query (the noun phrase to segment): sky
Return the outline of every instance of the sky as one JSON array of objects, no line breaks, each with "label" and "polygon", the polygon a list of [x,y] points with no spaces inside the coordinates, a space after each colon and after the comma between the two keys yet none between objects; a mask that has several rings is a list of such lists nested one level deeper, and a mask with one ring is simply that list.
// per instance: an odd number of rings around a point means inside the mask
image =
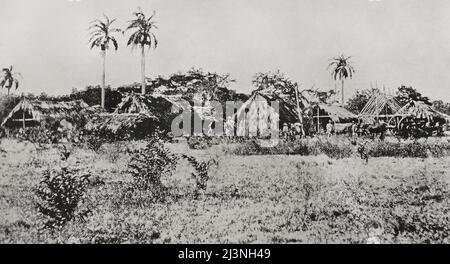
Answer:
[{"label": "sky", "polygon": [[[377,86],[392,92],[402,84],[412,86],[431,98],[450,102],[450,1],[440,0],[208,0],[0,0],[0,67],[14,66],[15,70],[22,74],[21,87],[16,93],[28,93],[67,94],[74,88],[81,89],[90,84],[100,84],[102,64],[99,50],[90,50],[88,43],[88,32],[89,22],[106,14],[110,17],[119,19],[116,26],[123,28],[132,17],[132,13],[139,5],[148,15],[155,10],[158,28],[155,33],[159,41],[159,47],[148,54],[146,76],[153,77],[187,70],[193,67],[220,73],[229,73],[237,82],[231,87],[239,92],[249,92],[253,89],[251,81],[255,73],[279,70],[301,85],[300,89],[313,87],[323,90],[333,89],[336,83],[327,69],[329,59],[343,53],[350,56],[356,71],[354,78],[345,82],[345,97],[351,96],[356,90]],[[126,47],[126,36],[119,36],[119,51],[109,51],[107,59],[107,84],[114,86],[140,81],[140,53]]]}]

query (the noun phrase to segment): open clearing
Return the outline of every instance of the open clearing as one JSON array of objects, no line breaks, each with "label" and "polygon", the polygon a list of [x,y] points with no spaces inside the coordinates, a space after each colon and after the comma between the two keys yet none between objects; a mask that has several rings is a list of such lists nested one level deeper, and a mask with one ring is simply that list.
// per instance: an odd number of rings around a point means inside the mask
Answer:
[{"label": "open clearing", "polygon": [[[169,144],[168,148],[177,153],[188,153],[204,160],[214,154],[219,164],[211,169],[207,190],[198,197],[193,196],[195,185],[190,175],[192,169],[186,161],[180,160],[174,175],[162,180],[170,193],[165,201],[138,205],[132,201],[146,199],[140,196],[124,198],[121,194],[126,183],[132,179],[120,168],[125,168],[129,158],[126,153],[117,150],[125,145],[115,144],[104,145],[98,153],[84,149],[74,149],[67,163],[91,172],[99,183],[89,187],[88,198],[92,212],[84,221],[76,220],[56,232],[39,231],[40,218],[35,208],[33,188],[39,182],[43,169],[61,165],[58,151],[54,149],[43,150],[37,153],[33,144],[4,140],[1,146],[5,150],[0,157],[1,176],[0,181],[0,243],[225,243],[313,243],[366,243],[368,238],[375,236],[380,243],[429,242],[448,242],[449,205],[448,186],[450,182],[450,157],[436,158],[371,158],[367,164],[357,157],[341,159],[331,159],[326,156],[292,156],[284,155],[242,156],[228,155],[220,151],[221,145],[204,150],[190,150],[185,143]],[[415,199],[419,203],[413,204],[411,199]]]}]

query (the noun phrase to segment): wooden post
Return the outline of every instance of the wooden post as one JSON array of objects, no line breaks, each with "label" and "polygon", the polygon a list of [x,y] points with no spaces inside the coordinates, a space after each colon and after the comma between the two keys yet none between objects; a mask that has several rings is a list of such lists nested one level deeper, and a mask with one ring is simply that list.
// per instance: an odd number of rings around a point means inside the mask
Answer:
[{"label": "wooden post", "polygon": [[305,135],[305,133],[303,125],[303,120],[300,107],[299,102],[298,87],[296,84],[295,88],[296,96],[296,100],[298,116],[301,128],[302,136],[303,138]]},{"label": "wooden post", "polygon": [[25,111],[23,111],[23,117],[22,115],[23,121],[22,119],[23,123],[23,127],[24,131],[26,127],[25,120]]},{"label": "wooden post", "polygon": [[317,105],[318,109],[317,107],[317,134],[319,134],[320,130],[320,109],[319,105]]}]

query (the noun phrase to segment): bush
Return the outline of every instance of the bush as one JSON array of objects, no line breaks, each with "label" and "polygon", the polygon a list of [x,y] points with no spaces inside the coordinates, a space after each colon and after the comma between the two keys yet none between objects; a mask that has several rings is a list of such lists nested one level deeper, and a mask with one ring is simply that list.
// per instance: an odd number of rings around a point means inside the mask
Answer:
[{"label": "bush", "polygon": [[226,153],[237,155],[281,155],[283,154],[288,155],[300,155],[304,156],[311,155],[317,155],[324,154],[332,158],[346,158],[351,156],[353,152],[353,149],[350,142],[334,142],[330,140],[310,139],[299,139],[301,140],[289,141],[280,141],[275,147],[264,147],[259,144],[257,140],[249,140],[243,143],[233,147],[225,149]]},{"label": "bush", "polygon": [[95,134],[91,134],[83,136],[82,140],[84,141],[88,149],[98,152],[102,145],[108,142],[108,141],[106,138],[99,136]]},{"label": "bush", "polygon": [[426,158],[428,155],[428,151],[429,147],[423,143],[421,144],[417,142],[404,143],[380,142],[376,142],[368,145],[368,152],[369,156],[374,157],[403,157]]},{"label": "bush", "polygon": [[190,149],[204,149],[208,148],[212,146],[210,138],[205,136],[206,137],[192,136],[194,137],[189,137],[187,140],[188,145]]},{"label": "bush", "polygon": [[208,172],[209,169],[211,165],[216,164],[217,166],[217,161],[216,159],[212,159],[206,162],[207,161],[198,161],[193,157],[185,155],[182,155],[182,157],[188,160],[195,170],[195,172],[191,174],[194,179],[195,179],[196,183],[196,194],[201,191],[205,191],[207,186],[207,182],[208,182],[210,178]]},{"label": "bush", "polygon": [[60,169],[46,170],[43,175],[43,178],[35,189],[35,193],[38,199],[36,205],[37,210],[46,218],[44,225],[44,228],[49,228],[62,227],[77,216],[83,218],[88,212],[88,210],[80,211],[77,215],[76,212],[80,205],[84,203],[84,200],[89,174],[83,174],[77,169],[62,168]]},{"label": "bush", "polygon": [[[234,145],[225,147],[225,153],[237,155],[301,155],[303,156],[324,154],[331,158],[337,159],[350,157],[357,154],[356,142],[352,142],[345,138],[329,138],[325,139],[321,138],[314,138],[310,139],[303,139],[292,141],[280,141],[275,147],[262,147],[257,140],[248,140],[238,145]],[[450,143],[445,141],[437,143],[421,142],[416,141],[412,142],[391,142],[385,141],[379,142],[371,141],[366,144],[366,150],[370,157],[400,157],[404,158],[409,157],[416,158],[439,157],[450,155]]]},{"label": "bush", "polygon": [[161,180],[163,176],[171,175],[175,169],[177,161],[176,156],[170,153],[158,136],[150,138],[145,148],[133,151],[131,159],[128,166],[128,171],[133,178],[133,187],[142,190],[153,190],[157,196],[163,188]]}]

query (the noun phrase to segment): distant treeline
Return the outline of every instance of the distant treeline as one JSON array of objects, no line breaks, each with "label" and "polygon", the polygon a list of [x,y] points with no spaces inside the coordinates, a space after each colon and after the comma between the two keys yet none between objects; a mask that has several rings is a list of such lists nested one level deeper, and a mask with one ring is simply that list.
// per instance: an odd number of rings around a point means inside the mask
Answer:
[{"label": "distant treeline", "polygon": [[[238,93],[230,88],[230,84],[236,81],[227,74],[221,74],[213,72],[206,72],[201,69],[192,69],[184,73],[178,72],[167,77],[159,76],[155,78],[148,78],[146,89],[150,94],[154,92],[167,95],[181,95],[183,99],[192,103],[195,100],[212,100],[221,102],[224,106],[226,101],[246,101],[250,96],[246,94]],[[48,95],[44,92],[39,95],[29,94],[24,96],[30,99],[34,99],[46,101],[63,101],[82,100],[91,106],[100,105],[101,91],[101,85],[89,86],[82,90],[73,89],[71,93],[67,95],[55,96]],[[294,97],[285,90],[292,90],[290,86],[294,85],[293,81],[280,72],[273,73],[259,73],[255,75],[253,83],[256,90],[264,89],[268,90],[272,89],[282,93],[288,93],[287,97]],[[411,87],[402,85],[397,90],[394,97],[402,106],[411,100],[422,101],[429,105],[431,105],[438,111],[450,115],[450,103],[439,100],[431,101],[428,97],[424,96],[415,89]],[[124,93],[130,92],[141,93],[141,83],[132,83],[134,84],[120,86],[115,88],[106,87],[105,106],[106,110],[113,111],[121,101]],[[346,108],[356,114],[361,111],[375,91],[370,89],[363,89],[354,94],[345,104]],[[0,121],[4,118],[20,100],[20,96],[14,95],[0,97]]]},{"label": "distant treeline", "polygon": [[[229,89],[229,84],[235,81],[230,78],[229,74],[221,74],[208,72],[204,72],[200,69],[192,69],[184,73],[177,73],[173,74],[168,77],[159,76],[153,79],[147,79],[147,83],[146,90],[151,94],[156,91],[161,94],[169,95],[173,95],[177,94],[182,96],[187,101],[192,102],[196,96],[201,96],[206,100],[213,100],[221,102],[232,101],[246,101],[249,97],[248,95],[236,92],[236,91]],[[88,86],[82,90],[73,89],[69,95],[53,96],[43,93],[39,95],[35,95],[31,93],[25,95],[26,98],[47,101],[54,101],[58,102],[63,101],[82,100],[91,106],[100,105],[101,91],[101,86]],[[105,102],[105,109],[112,111],[121,102],[122,94],[131,92],[140,93],[141,87],[139,83],[133,83],[133,84],[116,87],[117,88],[106,87],[105,91],[106,95]],[[17,101],[14,96],[9,101]]]}]

